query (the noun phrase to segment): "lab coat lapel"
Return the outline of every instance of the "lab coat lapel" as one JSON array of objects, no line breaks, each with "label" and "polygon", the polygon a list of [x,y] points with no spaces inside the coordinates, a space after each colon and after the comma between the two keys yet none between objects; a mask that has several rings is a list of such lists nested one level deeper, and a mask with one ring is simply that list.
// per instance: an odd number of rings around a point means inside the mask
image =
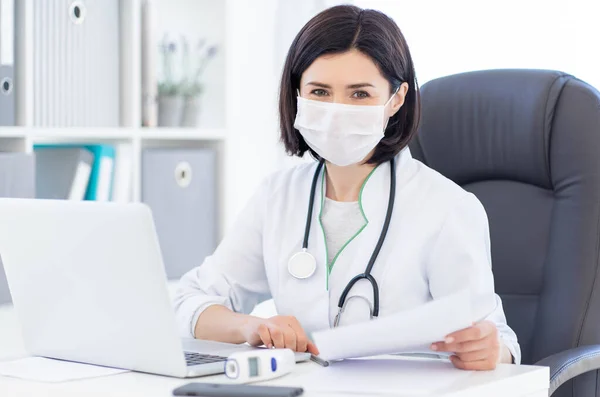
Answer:
[{"label": "lab coat lapel", "polygon": [[[329,280],[331,301],[330,310],[337,313],[339,298],[347,284],[358,274],[364,273],[380,237],[387,212],[390,191],[391,163],[387,162],[377,167],[364,183],[359,199],[363,211],[368,223],[361,233],[343,250],[333,267]],[[395,159],[396,175],[396,198],[398,197],[398,192],[414,173],[409,149],[405,148]],[[356,305],[360,300],[354,300],[352,305],[347,306],[343,315],[341,325],[365,321],[369,319],[368,309],[365,303]],[[373,288],[367,280],[360,280],[351,290],[348,297],[361,296],[373,305]],[[375,262],[372,273],[377,281],[382,284],[375,274],[382,274],[390,262],[387,258],[379,255]],[[388,233],[384,245],[393,241],[393,237]],[[396,199],[394,205],[394,211],[399,211],[399,204]]]},{"label": "lab coat lapel", "polygon": [[[331,271],[329,282],[331,303],[329,309],[337,314],[339,298],[347,284],[358,274],[364,273],[373,251],[378,241],[385,218],[390,186],[390,166],[388,162],[378,166],[368,177],[363,185],[359,198],[359,203],[367,220],[366,226],[344,249],[338,257]],[[360,306],[349,305],[342,316],[341,325],[369,320],[369,311],[364,301]],[[373,290],[370,283],[366,280],[361,280],[353,287],[348,296],[363,296],[372,306],[373,298]],[[382,266],[383,260],[379,259],[375,262],[375,266]],[[333,317],[329,320],[333,323]]]},{"label": "lab coat lapel", "polygon": [[310,194],[312,179],[318,163],[315,164],[298,183],[292,196],[294,201],[293,207],[298,208],[297,221],[293,221],[289,226],[297,225],[302,227],[283,236],[292,236],[293,241],[283,244],[285,251],[282,258],[285,269],[279,275],[279,287],[281,291],[277,305],[279,314],[288,315],[294,315],[300,322],[307,332],[311,332],[329,327],[329,299],[326,287],[327,270],[325,242],[324,236],[320,226],[319,217],[323,195],[321,188],[324,176],[324,167],[320,172],[315,193],[307,251],[315,257],[317,264],[316,272],[311,276],[305,279],[297,279],[290,274],[287,267],[288,260],[293,254],[302,251],[303,235]]}]

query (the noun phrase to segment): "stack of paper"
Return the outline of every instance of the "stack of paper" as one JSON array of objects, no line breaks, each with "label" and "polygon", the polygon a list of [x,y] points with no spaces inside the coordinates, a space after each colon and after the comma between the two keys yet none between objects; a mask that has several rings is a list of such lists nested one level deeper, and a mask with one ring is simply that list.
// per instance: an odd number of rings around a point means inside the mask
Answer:
[{"label": "stack of paper", "polygon": [[371,321],[317,332],[311,335],[320,352],[320,358],[327,360],[335,360],[388,354],[425,352],[434,353],[429,347],[434,342],[443,341],[448,334],[472,326],[471,301],[469,291],[464,291],[428,303],[422,306]]},{"label": "stack of paper", "polygon": [[471,372],[456,369],[450,362],[443,360],[395,359],[350,359],[334,363],[326,368],[320,368],[296,379],[298,385],[302,385],[308,392],[337,393],[348,395],[355,394],[365,394],[374,395],[378,394],[407,395],[433,395],[436,391],[445,390],[469,376]]}]

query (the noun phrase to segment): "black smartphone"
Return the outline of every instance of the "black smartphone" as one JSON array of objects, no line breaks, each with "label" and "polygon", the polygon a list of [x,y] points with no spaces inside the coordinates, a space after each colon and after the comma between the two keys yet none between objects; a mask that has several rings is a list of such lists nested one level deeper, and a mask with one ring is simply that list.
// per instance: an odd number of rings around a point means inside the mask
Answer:
[{"label": "black smartphone", "polygon": [[241,384],[224,384],[202,383],[190,383],[173,390],[173,396],[215,397],[293,397],[303,395],[303,389],[294,387],[264,386]]}]

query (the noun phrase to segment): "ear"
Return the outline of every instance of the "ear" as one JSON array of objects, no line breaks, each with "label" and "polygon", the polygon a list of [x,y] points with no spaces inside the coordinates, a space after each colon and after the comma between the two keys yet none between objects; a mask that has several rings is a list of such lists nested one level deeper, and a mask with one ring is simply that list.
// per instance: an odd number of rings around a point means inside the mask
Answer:
[{"label": "ear", "polygon": [[389,117],[394,116],[403,105],[405,101],[405,98],[409,88],[408,83],[403,82],[396,93],[392,99],[390,103]]}]

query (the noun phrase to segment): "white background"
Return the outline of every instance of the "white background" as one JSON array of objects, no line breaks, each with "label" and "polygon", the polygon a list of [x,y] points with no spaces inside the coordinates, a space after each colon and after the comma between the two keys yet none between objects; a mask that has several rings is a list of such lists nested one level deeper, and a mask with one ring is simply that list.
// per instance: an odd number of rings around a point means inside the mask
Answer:
[{"label": "white background", "polygon": [[420,84],[437,77],[471,70],[501,68],[535,68],[560,70],[574,75],[600,88],[600,0],[425,0],[417,1],[395,0],[355,0],[355,4],[362,7],[379,9],[394,19],[403,32],[411,50]]}]

